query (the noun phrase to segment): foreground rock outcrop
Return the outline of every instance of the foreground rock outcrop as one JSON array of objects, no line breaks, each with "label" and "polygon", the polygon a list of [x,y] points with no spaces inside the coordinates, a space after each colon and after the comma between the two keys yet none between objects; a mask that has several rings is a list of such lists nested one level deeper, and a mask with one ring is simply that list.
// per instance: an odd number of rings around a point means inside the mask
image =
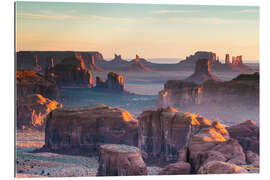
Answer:
[{"label": "foreground rock outcrop", "polygon": [[40,94],[45,97],[47,98],[56,99],[59,97],[59,88],[53,80],[46,79],[43,75],[42,77],[42,75],[30,70],[17,70],[16,73],[16,80],[17,96],[18,100],[21,97],[33,94]]},{"label": "foreground rock outcrop", "polygon": [[40,130],[44,129],[47,116],[50,112],[58,108],[61,108],[62,106],[61,104],[54,100],[49,100],[51,99],[46,98],[39,94],[34,94],[32,95],[24,96],[17,100],[17,128],[19,129],[32,128]]},{"label": "foreground rock outcrop", "polygon": [[155,110],[144,111],[138,118],[139,120],[139,147],[146,155],[144,158],[150,161],[160,160],[161,161],[168,161],[177,160],[178,151],[183,148],[187,145],[192,135],[203,127],[207,127],[211,126],[211,121],[198,115],[190,113],[185,113],[179,112],[175,109],[169,107],[167,108],[162,108]]},{"label": "foreground rock outcrop", "polygon": [[125,91],[124,86],[124,78],[123,76],[118,74],[114,72],[109,72],[107,76],[107,80],[104,82],[101,78],[97,76],[96,79],[96,84],[95,88],[97,89],[106,90],[114,92],[123,92]]},{"label": "foreground rock outcrop", "polygon": [[139,149],[133,146],[122,145],[116,144],[106,144],[100,146],[99,165],[97,176],[126,176],[143,175],[147,175],[147,168],[143,160]]},{"label": "foreground rock outcrop", "polygon": [[243,147],[244,151],[251,151],[255,153],[259,154],[259,128],[254,121],[250,120],[248,120],[244,122],[227,128],[229,132],[231,137],[238,140],[238,141],[241,145]]},{"label": "foreground rock outcrop", "polygon": [[191,172],[191,165],[188,163],[183,161],[179,161],[179,162],[167,165],[159,174],[160,175],[175,175],[186,174],[190,174]]},{"label": "foreground rock outcrop", "polygon": [[137,122],[130,114],[128,111],[103,105],[99,105],[97,106],[78,108],[66,108],[57,110],[52,113],[47,121],[45,131],[45,144],[44,149],[49,151],[62,153],[90,155],[97,152],[100,145],[109,143],[118,144],[124,144],[136,146],[138,141]]},{"label": "foreground rock outcrop", "polygon": [[54,79],[59,86],[84,87],[92,87],[93,85],[93,77],[91,71],[85,68],[85,66],[84,61],[80,54],[74,54],[74,56],[66,57],[68,58],[63,59],[61,63],[57,64],[52,68],[47,71],[47,75],[45,75],[51,79]]},{"label": "foreground rock outcrop", "polygon": [[200,84],[210,80],[213,81],[222,81],[216,77],[216,76],[212,74],[211,69],[211,63],[209,59],[200,59],[196,62],[195,71],[190,77],[189,77],[183,80],[187,82],[192,82],[198,84]]},{"label": "foreground rock outcrop", "polygon": [[248,173],[248,171],[241,167],[234,164],[229,163],[220,161],[211,161],[203,166],[198,170],[198,174],[233,174],[244,173]]}]

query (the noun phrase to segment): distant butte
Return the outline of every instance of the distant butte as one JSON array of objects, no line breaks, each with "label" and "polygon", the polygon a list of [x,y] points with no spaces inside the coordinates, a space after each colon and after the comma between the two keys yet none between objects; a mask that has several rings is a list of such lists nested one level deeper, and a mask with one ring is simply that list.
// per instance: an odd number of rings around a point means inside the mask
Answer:
[{"label": "distant butte", "polygon": [[141,72],[150,72],[153,71],[149,68],[144,66],[140,61],[140,59],[138,55],[136,55],[136,59],[135,60],[132,64],[127,67],[128,71]]},{"label": "distant butte", "polygon": [[209,80],[217,81],[221,81],[216,76],[212,74],[211,69],[211,64],[209,59],[200,59],[196,62],[195,71],[192,75],[185,79],[183,80],[187,82],[192,82],[198,84],[204,83],[205,82]]}]

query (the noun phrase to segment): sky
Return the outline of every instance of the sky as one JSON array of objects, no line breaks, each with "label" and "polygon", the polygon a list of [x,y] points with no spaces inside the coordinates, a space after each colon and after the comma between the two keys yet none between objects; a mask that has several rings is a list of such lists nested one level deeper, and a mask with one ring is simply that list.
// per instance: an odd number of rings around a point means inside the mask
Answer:
[{"label": "sky", "polygon": [[62,50],[85,51],[98,51],[102,53],[104,58],[112,58],[115,54],[121,54],[124,59],[135,58],[136,54],[145,58],[177,58],[182,59],[198,51],[211,51],[216,53],[222,61],[225,57],[226,52],[233,56],[242,55],[244,60],[259,61],[259,7],[249,6],[216,6],[182,5],[132,4],[87,3],[39,2],[16,2],[16,51],[27,50]]}]

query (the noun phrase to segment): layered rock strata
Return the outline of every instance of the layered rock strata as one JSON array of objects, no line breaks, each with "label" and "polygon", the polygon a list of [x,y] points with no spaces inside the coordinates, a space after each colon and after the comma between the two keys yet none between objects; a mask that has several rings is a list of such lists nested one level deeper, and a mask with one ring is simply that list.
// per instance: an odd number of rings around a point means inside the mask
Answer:
[{"label": "layered rock strata", "polygon": [[99,165],[97,176],[126,176],[143,175],[147,175],[147,168],[143,160],[139,149],[133,146],[122,145],[116,144],[106,144],[100,146]]},{"label": "layered rock strata", "polygon": [[137,146],[138,141],[137,122],[130,114],[128,111],[103,105],[80,108],[66,108],[57,110],[50,114],[49,118],[47,121],[45,131],[45,144],[44,149],[55,152],[73,154],[77,154],[90,155],[97,152],[100,145],[109,143],[118,144],[125,144],[135,146]]}]

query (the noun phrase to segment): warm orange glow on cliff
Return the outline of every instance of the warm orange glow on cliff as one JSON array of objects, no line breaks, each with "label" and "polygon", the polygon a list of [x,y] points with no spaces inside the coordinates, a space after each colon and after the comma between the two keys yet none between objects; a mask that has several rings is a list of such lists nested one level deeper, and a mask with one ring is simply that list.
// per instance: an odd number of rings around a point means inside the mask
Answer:
[{"label": "warm orange glow on cliff", "polygon": [[32,125],[35,126],[41,126],[43,123],[43,119],[45,118],[43,114],[43,117],[42,115],[39,111],[38,115],[34,109],[32,112]]},{"label": "warm orange glow on cliff", "polygon": [[210,128],[208,132],[209,132],[210,136],[211,137],[204,137],[203,140],[206,141],[214,141],[221,142],[225,142],[226,140],[224,136],[218,132],[217,133],[217,129],[215,128]]},{"label": "warm orange glow on cliff", "polygon": [[168,91],[164,91],[160,93],[162,94],[161,95],[164,97],[166,97],[168,95]]},{"label": "warm orange glow on cliff", "polygon": [[134,121],[134,119],[130,113],[126,111],[124,111],[122,112],[123,120],[126,122]]}]

